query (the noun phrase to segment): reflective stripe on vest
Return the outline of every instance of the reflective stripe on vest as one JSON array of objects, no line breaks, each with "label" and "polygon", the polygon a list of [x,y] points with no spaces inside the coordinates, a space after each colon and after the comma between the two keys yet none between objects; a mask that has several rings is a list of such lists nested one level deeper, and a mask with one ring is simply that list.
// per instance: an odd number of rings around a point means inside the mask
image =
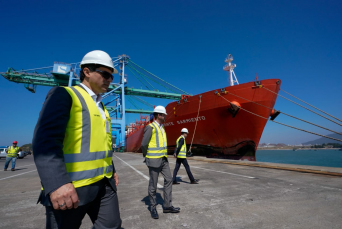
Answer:
[{"label": "reflective stripe on vest", "polygon": [[[146,158],[158,158],[167,157],[167,142],[166,133],[164,128],[159,128],[158,124],[152,123],[151,123],[148,125],[152,127],[152,135],[149,143],[148,146]],[[161,141],[163,145],[160,145]]]},{"label": "reflective stripe on vest", "polygon": [[185,139],[183,135],[182,135],[177,139],[177,143],[176,147],[178,148],[179,144],[179,140],[182,138],[184,139],[184,143],[181,148],[177,156],[177,158],[186,158],[186,144]]},{"label": "reflective stripe on vest", "polygon": [[17,153],[19,152],[19,147],[12,148],[14,147],[12,146],[11,145],[8,149],[7,157],[17,157]]},{"label": "reflective stripe on vest", "polygon": [[113,170],[113,165],[110,165],[105,168],[105,170],[105,172],[103,167],[101,167],[96,169],[88,170],[77,172],[69,172],[68,175],[70,176],[71,180],[77,180],[90,179],[97,176],[103,175],[104,172],[107,173],[112,172]]},{"label": "reflective stripe on vest", "polygon": [[111,124],[109,114],[103,104],[106,120],[103,119],[93,99],[85,90],[77,86],[75,87],[64,87],[73,99],[72,106],[70,112],[70,118],[67,125],[63,146],[63,150],[64,160],[68,174],[71,179],[73,184],[76,188],[92,184],[106,177],[109,178],[113,176],[112,154],[113,156],[112,147]]}]

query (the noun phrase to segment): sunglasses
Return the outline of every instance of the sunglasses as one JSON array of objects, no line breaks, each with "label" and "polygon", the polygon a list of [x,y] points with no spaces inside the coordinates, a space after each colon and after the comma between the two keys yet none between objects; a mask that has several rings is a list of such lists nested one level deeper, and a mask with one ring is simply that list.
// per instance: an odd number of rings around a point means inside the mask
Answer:
[{"label": "sunglasses", "polygon": [[114,78],[114,76],[110,73],[109,72],[96,69],[95,72],[101,73],[100,74],[101,76],[107,80],[110,78],[113,80]]}]

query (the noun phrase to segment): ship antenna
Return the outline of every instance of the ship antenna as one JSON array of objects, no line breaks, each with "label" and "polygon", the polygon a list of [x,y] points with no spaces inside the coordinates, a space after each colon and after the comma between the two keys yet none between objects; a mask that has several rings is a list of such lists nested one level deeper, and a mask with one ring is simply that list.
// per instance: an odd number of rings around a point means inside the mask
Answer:
[{"label": "ship antenna", "polygon": [[236,64],[230,63],[233,61],[233,57],[230,53],[225,60],[225,62],[228,64],[223,67],[223,70],[228,72],[229,76],[229,80],[230,86],[234,86],[234,82],[235,83],[238,85],[239,83],[233,69],[236,67]]}]

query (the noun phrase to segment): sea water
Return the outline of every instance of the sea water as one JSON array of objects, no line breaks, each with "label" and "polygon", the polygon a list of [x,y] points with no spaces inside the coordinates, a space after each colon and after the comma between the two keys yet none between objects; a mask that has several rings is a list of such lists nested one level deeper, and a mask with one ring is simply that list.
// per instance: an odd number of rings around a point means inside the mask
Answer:
[{"label": "sea water", "polygon": [[342,151],[339,151],[339,149],[325,150],[317,150],[311,149],[313,150],[295,150],[297,151],[289,150],[257,150],[256,155],[256,161],[263,162],[268,162],[289,164],[308,165],[330,167],[342,167]]}]

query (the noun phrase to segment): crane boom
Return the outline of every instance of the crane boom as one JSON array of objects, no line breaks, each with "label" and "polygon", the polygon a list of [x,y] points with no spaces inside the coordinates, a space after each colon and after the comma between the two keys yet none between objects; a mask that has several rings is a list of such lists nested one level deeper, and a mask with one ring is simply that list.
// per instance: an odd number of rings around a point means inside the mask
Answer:
[{"label": "crane boom", "polygon": [[[49,74],[29,73],[20,71],[16,71],[12,68],[10,68],[5,72],[0,72],[1,75],[8,80],[13,82],[33,85],[46,86],[54,87],[55,86],[68,86],[69,78],[70,75],[68,74],[53,73]],[[175,100],[181,100],[181,94],[172,93],[155,91],[125,87],[125,95],[130,95],[148,97],[168,99]],[[114,91],[115,94],[121,94],[121,89]],[[111,85],[108,89],[109,91],[114,89],[115,85]],[[79,84],[80,82],[79,80],[75,80],[75,84]]]}]

